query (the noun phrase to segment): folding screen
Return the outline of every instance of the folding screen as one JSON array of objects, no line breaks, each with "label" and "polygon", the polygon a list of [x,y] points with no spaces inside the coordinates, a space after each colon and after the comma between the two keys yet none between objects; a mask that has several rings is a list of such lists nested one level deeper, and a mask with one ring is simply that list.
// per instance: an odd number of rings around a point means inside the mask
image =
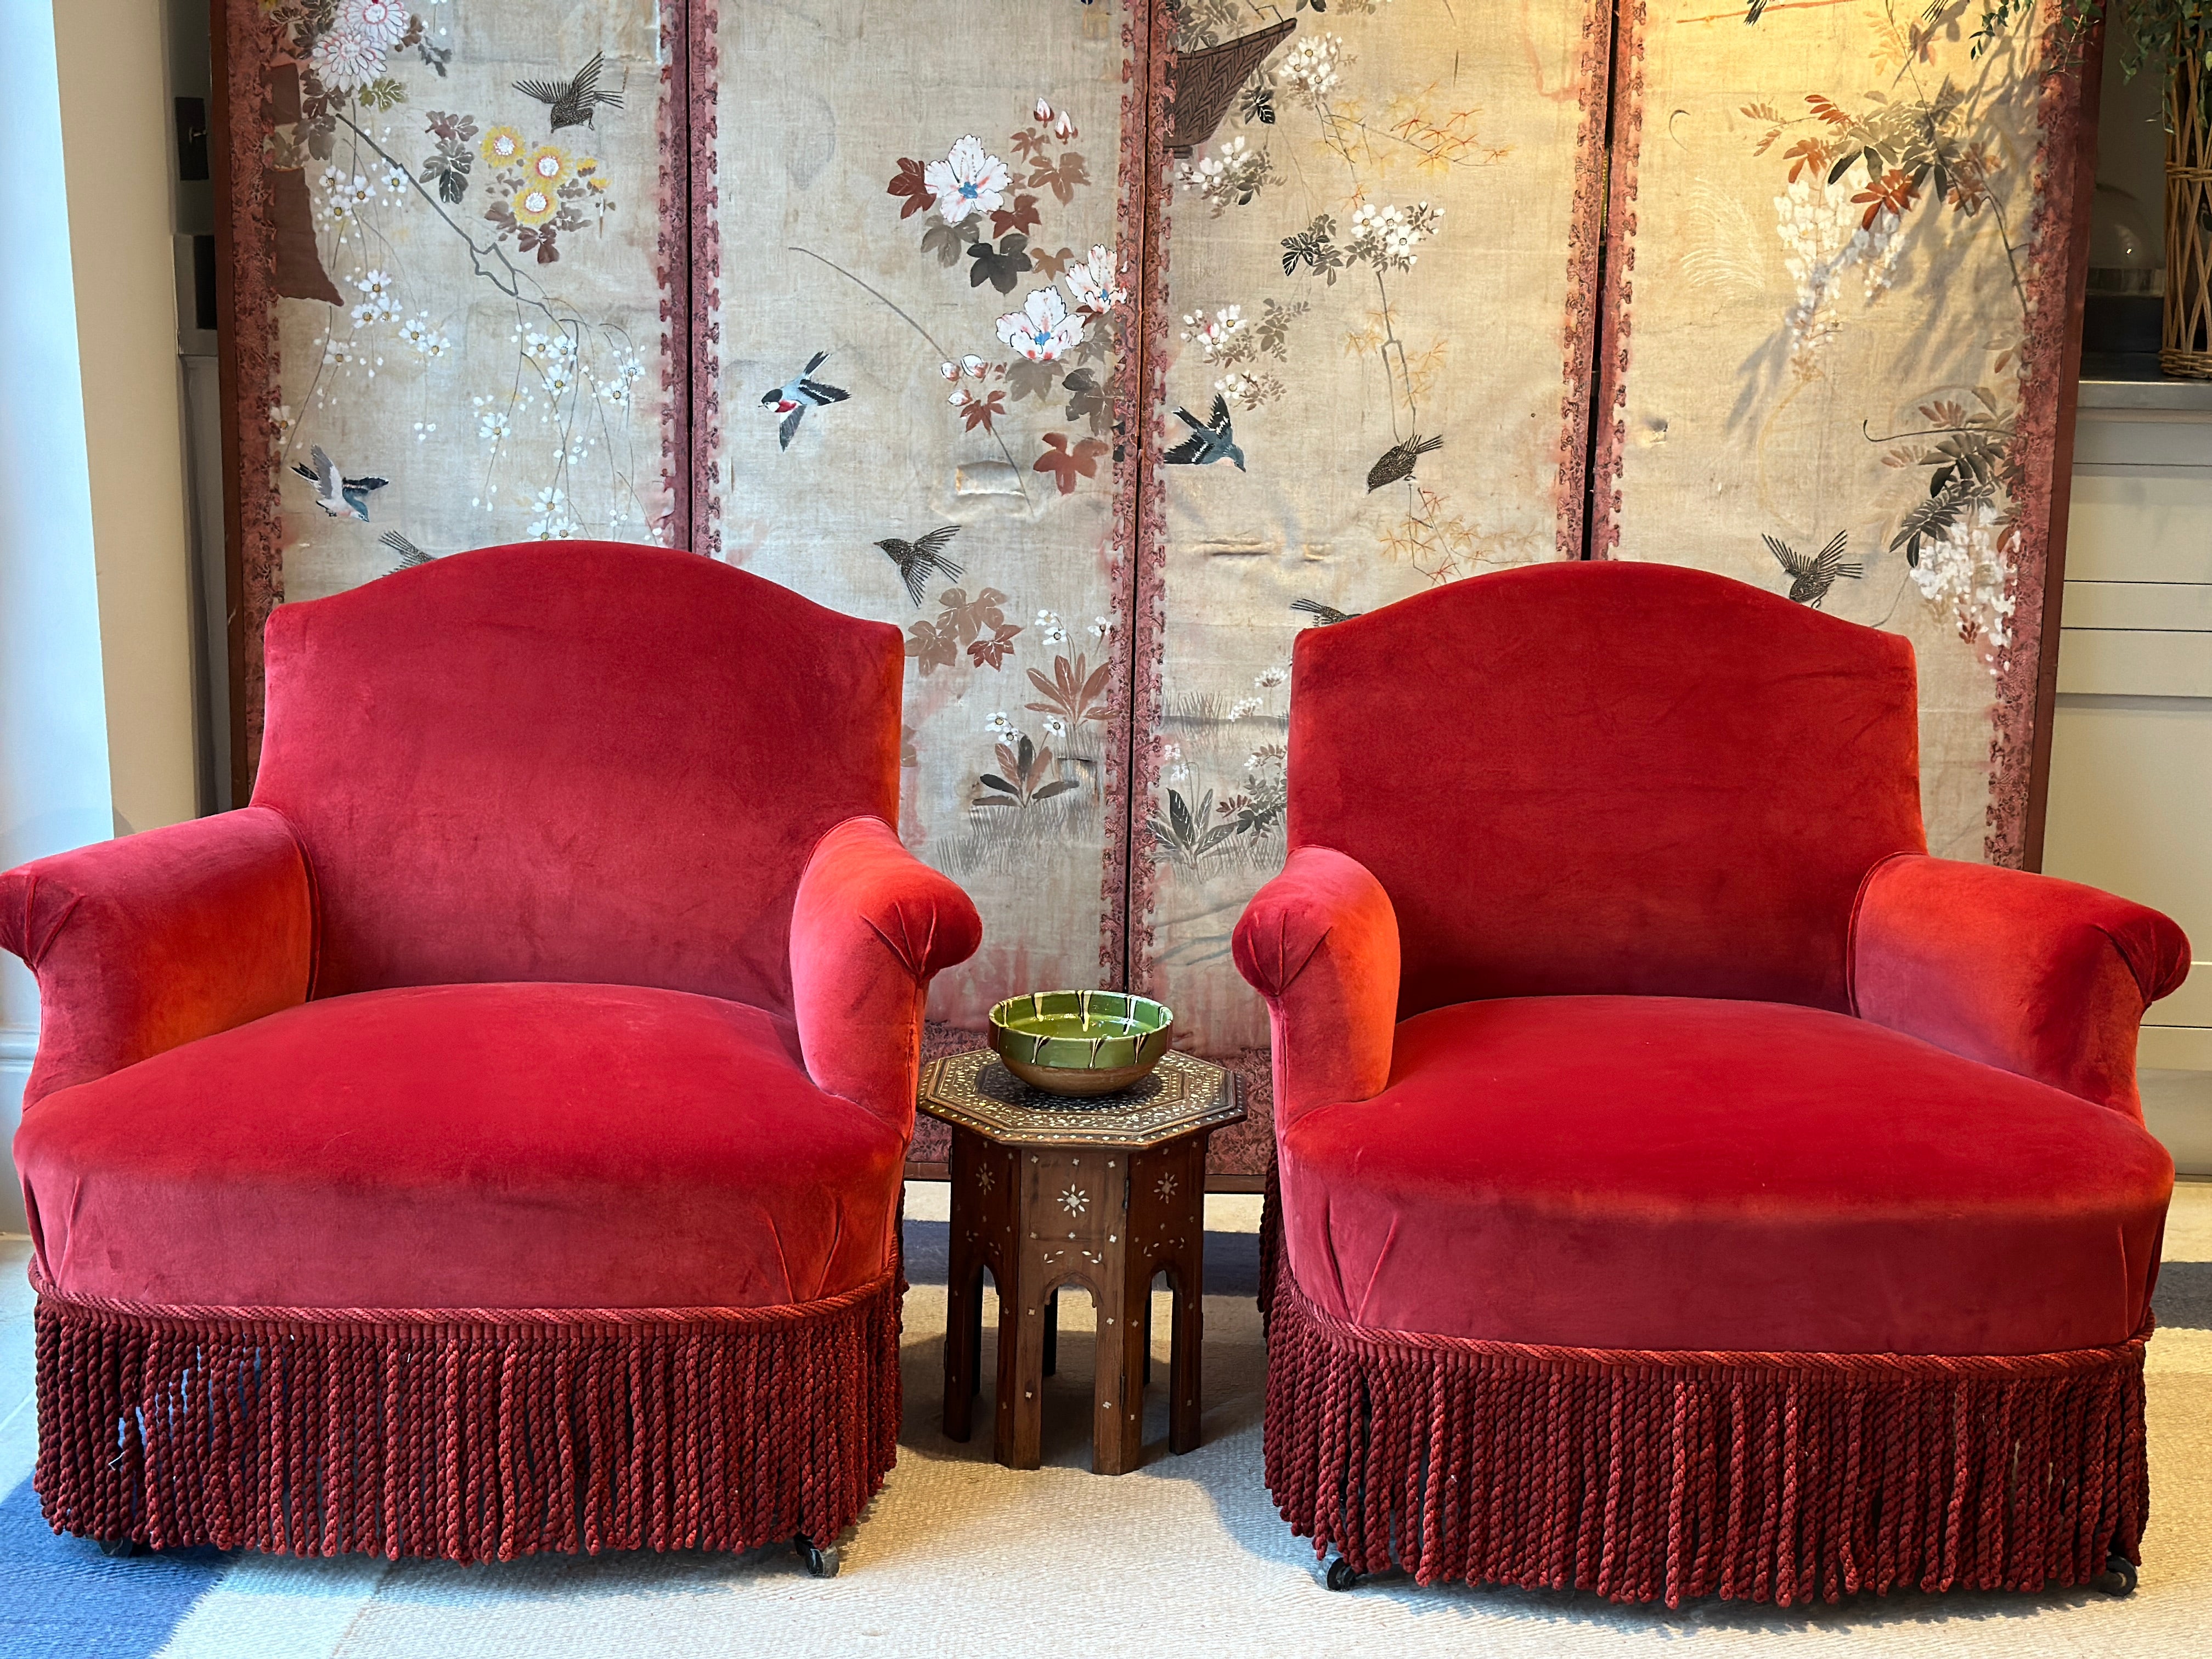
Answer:
[{"label": "folding screen", "polygon": [[1595,536],[1601,553],[1703,565],[1912,640],[1922,683],[1923,796],[1932,852],[2017,865],[2027,851],[2048,560],[2063,527],[2087,181],[2079,174],[2079,76],[2043,75],[2052,46],[2027,15],[1983,41],[1978,3],[1771,4],[1749,28],[1740,7],[1700,3],[1624,12]]},{"label": "folding screen", "polygon": [[701,295],[698,547],[846,611],[896,622],[908,635],[908,769],[902,783],[902,838],[973,893],[987,921],[983,950],[939,984],[933,1017],[978,1027],[992,1001],[1017,989],[1118,980],[1127,809],[1128,553],[1138,457],[1124,438],[1135,392],[1130,301],[1140,228],[1128,205],[1143,153],[1146,20],[1125,28],[1104,0],[913,0],[893,9],[865,0],[702,8],[694,24],[701,173],[695,191]]},{"label": "folding screen", "polygon": [[233,391],[240,486],[234,504],[246,750],[258,737],[261,626],[274,603],[342,590],[424,556],[534,536],[652,539],[681,546],[689,534],[672,471],[684,451],[684,315],[665,279],[682,264],[682,113],[663,19],[682,14],[655,0],[619,0],[587,8],[397,3],[390,0],[228,0],[223,61],[228,100]]},{"label": "folding screen", "polygon": [[[1133,861],[1132,977],[1200,1032],[1210,1053],[1264,1066],[1266,1013],[1229,961],[1230,933],[1250,893],[1281,865],[1289,659],[1295,631],[1381,605],[1432,584],[1533,560],[1580,556],[1608,13],[1568,0],[1485,9],[1432,0],[1336,0],[1324,12],[1223,0],[1188,0],[1176,46],[1201,63],[1249,40],[1269,55],[1208,108],[1182,86],[1162,171],[1158,247],[1146,270],[1157,400],[1149,415],[1146,547],[1137,585],[1138,830]],[[1383,791],[1418,782],[1376,777]]]},{"label": "folding screen", "polygon": [[2077,181],[2078,78],[2042,75],[2027,19],[1978,45],[1967,7],[1799,0],[1644,6],[1605,0],[785,0],[785,3],[394,4],[384,0],[220,0],[225,28],[241,756],[258,737],[259,628],[273,602],[333,592],[427,556],[524,537],[616,536],[692,547],[903,629],[910,663],[902,837],[975,894],[989,927],[984,951],[939,986],[932,1016],[972,1030],[994,997],[1027,986],[1132,983],[1172,1003],[1192,1042],[1252,1078],[1255,1130],[1230,1152],[1249,1173],[1266,1154],[1265,1017],[1227,959],[1235,917],[1282,857],[1288,665],[1295,633],[1486,568],[1590,554],[1700,563],[1912,637],[1921,659],[1927,816],[1936,851],[2016,862],[2027,853],[2047,567],[2063,509],[2072,308],[2087,190]]}]

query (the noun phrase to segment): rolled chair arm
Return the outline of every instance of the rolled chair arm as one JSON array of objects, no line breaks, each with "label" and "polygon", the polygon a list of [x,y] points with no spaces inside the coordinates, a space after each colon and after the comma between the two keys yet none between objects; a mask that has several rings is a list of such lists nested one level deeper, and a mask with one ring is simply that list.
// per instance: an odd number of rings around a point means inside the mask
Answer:
[{"label": "rolled chair arm", "polygon": [[2014,870],[1905,854],[1876,864],[1862,885],[1853,920],[1849,956],[1852,1006],[1861,1018],[1923,1039],[1956,1054],[2032,1078],[2140,1119],[2136,1068],[2136,1035],[2147,1006],[2176,990],[2188,973],[2189,944],[2179,926],[2158,912],[2087,886]]},{"label": "rolled chair arm", "polygon": [[966,960],[981,945],[981,922],[975,906],[957,884],[914,857],[881,819],[859,817],[840,823],[822,837],[802,874],[793,915],[790,950],[794,1016],[808,1073],[824,1090],[855,1102],[907,1133],[912,1131],[927,988],[935,973]]},{"label": "rolled chair arm", "polygon": [[1378,880],[1361,863],[1334,849],[1309,846],[1292,850],[1281,873],[1264,885],[1248,905],[1233,934],[1233,953],[1239,972],[1266,998],[1271,1016],[1275,1109],[1279,1128],[1320,1104],[1370,1098],[1387,1085],[1391,1064],[1400,980],[1400,941],[1394,907]]},{"label": "rolled chair arm", "polygon": [[311,882],[303,855],[285,819],[270,808],[250,808],[143,832],[36,860],[0,875],[0,945],[22,958],[38,978],[41,1007],[41,1037],[24,1101],[107,1074],[159,1053],[303,1002],[310,988],[314,931]]}]

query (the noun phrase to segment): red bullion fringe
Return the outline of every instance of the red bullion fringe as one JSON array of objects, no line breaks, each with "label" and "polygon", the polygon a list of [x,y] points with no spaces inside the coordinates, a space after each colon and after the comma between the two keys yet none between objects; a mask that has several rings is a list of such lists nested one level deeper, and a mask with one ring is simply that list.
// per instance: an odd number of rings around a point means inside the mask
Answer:
[{"label": "red bullion fringe", "polygon": [[2135,1561],[2147,1512],[2142,1334],[2110,1349],[1991,1358],[1621,1352],[1520,1346],[1371,1330],[1337,1322],[1307,1300],[1284,1261],[1270,1273],[1265,1464],[1267,1485],[1292,1529],[1367,1572],[1402,1566],[1424,1583],[1444,1580],[1595,1591],[1617,1601],[1679,1601],[1706,1595],[1790,1604],[1897,1588],[2031,1589],[2090,1581],[2115,1551]]},{"label": "red bullion fringe", "polygon": [[546,1552],[747,1548],[804,1534],[827,1543],[856,1519],[894,1462],[900,1414],[900,1275],[895,1268],[872,1286],[817,1303],[771,1309],[593,1310],[184,1309],[65,1297],[41,1285],[36,1317],[40,1448],[35,1484],[56,1531],[166,1547],[195,1543],[308,1557],[356,1553],[477,1561]]}]

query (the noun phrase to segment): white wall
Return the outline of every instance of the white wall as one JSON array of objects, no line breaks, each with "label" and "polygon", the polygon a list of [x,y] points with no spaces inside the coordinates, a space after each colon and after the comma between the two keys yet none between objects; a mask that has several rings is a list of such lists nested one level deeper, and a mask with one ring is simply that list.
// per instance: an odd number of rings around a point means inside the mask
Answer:
[{"label": "white wall", "polygon": [[194,716],[193,561],[185,485],[172,201],[173,121],[166,70],[167,18],[159,0],[54,0],[49,21],[55,40],[69,222],[100,609],[114,831],[126,833],[190,819],[198,812],[198,771]]},{"label": "white wall", "polygon": [[[52,10],[39,0],[2,0],[11,50],[8,94],[0,98],[0,149],[16,173],[9,234],[0,238],[0,868],[108,836],[112,822],[92,511]],[[0,957],[0,1131],[11,1137],[35,1036],[38,1005],[30,976],[12,957]],[[21,1229],[20,1202],[13,1179],[0,1182],[0,1230]]]}]

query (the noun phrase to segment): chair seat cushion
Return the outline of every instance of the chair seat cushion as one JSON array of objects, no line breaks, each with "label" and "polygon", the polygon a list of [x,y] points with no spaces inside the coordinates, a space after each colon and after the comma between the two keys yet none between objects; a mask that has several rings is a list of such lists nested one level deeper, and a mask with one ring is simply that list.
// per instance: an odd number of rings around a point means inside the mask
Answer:
[{"label": "chair seat cushion", "polygon": [[2173,1172],[2168,1155],[2139,1123],[2113,1110],[1845,1015],[1794,1006],[1675,998],[1561,997],[1474,1001],[1430,1011],[1398,1025],[1389,1086],[1370,1100],[1318,1107],[1280,1137],[1285,1239],[1300,1289],[1325,1311],[1362,1326],[1519,1343],[1617,1349],[1991,1355],[2053,1352],[2120,1343],[2137,1330],[2148,1307]]},{"label": "chair seat cushion", "polygon": [[638,988],[556,983],[486,983],[378,991],[308,1002],[44,1097],[28,1111],[15,1145],[45,1274],[61,1292],[175,1304],[408,1309],[774,1306],[832,1296],[877,1279],[890,1262],[905,1152],[902,1131],[809,1080],[790,1024],[755,1008],[707,996]]}]

